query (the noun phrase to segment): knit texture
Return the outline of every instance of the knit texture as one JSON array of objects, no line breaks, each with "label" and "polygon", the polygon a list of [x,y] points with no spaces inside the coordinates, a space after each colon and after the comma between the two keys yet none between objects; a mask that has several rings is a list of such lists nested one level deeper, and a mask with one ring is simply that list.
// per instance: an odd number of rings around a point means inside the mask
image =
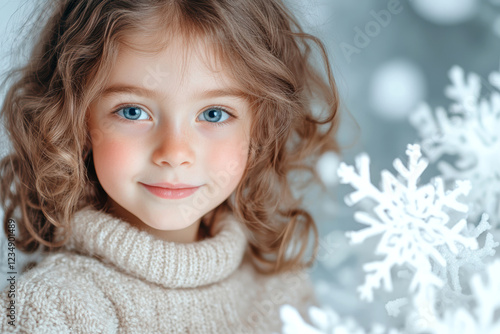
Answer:
[{"label": "knit texture", "polygon": [[[306,320],[308,307],[317,304],[307,271],[296,271],[270,276],[262,275],[255,271],[249,260],[247,240],[241,225],[231,214],[225,216],[217,225],[218,229],[213,237],[191,243],[179,243],[160,240],[118,218],[107,213],[90,208],[86,208],[76,213],[72,222],[73,234],[63,250],[49,254],[37,266],[20,276],[16,284],[16,328],[7,323],[8,318],[2,316],[1,333],[280,333],[282,326],[279,314],[280,305],[287,304],[295,306]],[[0,301],[4,310],[10,303],[6,289],[2,292]]]}]

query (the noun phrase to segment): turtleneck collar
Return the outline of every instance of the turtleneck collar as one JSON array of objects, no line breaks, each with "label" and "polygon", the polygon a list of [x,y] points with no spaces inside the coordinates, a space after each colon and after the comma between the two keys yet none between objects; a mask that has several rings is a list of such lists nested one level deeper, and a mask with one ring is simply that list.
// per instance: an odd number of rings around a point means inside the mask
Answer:
[{"label": "turtleneck collar", "polygon": [[237,269],[241,263],[247,243],[247,239],[239,222],[230,214],[223,216],[218,224],[218,229],[214,237],[191,243],[179,243],[161,240],[108,213],[87,207],[75,213],[72,222],[72,234],[64,248],[95,257],[106,263],[111,264],[127,273],[142,279],[170,288],[191,288],[210,284],[224,279]]}]

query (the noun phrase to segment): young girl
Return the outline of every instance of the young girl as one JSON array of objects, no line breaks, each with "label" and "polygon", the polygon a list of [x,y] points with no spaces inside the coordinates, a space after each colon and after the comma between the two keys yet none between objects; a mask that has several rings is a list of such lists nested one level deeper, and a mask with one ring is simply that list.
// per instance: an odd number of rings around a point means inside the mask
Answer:
[{"label": "young girl", "polygon": [[[15,234],[15,250],[33,252],[40,248],[48,256],[19,277],[15,268],[0,300],[7,313],[2,319],[1,332],[58,333],[265,333],[281,332],[280,306],[287,303],[297,308],[307,321],[307,308],[317,304],[306,270],[312,266],[318,247],[318,234],[314,220],[293,191],[291,171],[309,171],[313,179],[303,180],[302,186],[314,181],[321,183],[314,166],[318,158],[327,151],[338,151],[335,135],[338,104],[337,91],[323,44],[316,38],[303,32],[296,20],[280,0],[53,0],[42,11],[40,37],[25,67],[13,72],[1,115],[14,150],[0,164],[1,182],[0,197],[5,216],[4,229],[9,236]],[[310,58],[310,41],[319,47],[326,70],[316,70]],[[311,230],[314,237],[313,258],[303,263]]]}]

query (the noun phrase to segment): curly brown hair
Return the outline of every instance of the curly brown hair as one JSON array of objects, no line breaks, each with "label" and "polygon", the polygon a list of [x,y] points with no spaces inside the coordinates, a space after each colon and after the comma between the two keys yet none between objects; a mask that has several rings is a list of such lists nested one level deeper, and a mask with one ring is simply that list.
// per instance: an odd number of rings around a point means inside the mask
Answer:
[{"label": "curly brown hair", "polygon": [[[107,196],[98,181],[93,165],[90,140],[86,119],[89,105],[101,92],[120,45],[129,32],[136,32],[161,39],[155,45],[166,46],[168,36],[181,33],[187,39],[202,37],[251,99],[252,111],[251,140],[247,166],[240,183],[231,196],[210,213],[209,226],[221,213],[230,211],[241,221],[249,238],[249,246],[252,262],[258,271],[265,274],[276,273],[312,265],[318,250],[318,232],[313,218],[302,205],[303,199],[294,195],[292,186],[302,189],[314,181],[326,189],[315,169],[316,161],[327,151],[339,152],[336,138],[339,103],[338,94],[325,47],[319,39],[303,31],[296,19],[280,0],[51,0],[43,11],[47,18],[42,22],[41,34],[25,66],[12,70],[8,78],[14,80],[7,92],[1,111],[1,116],[13,148],[12,152],[0,161],[0,200],[5,213],[4,229],[7,233],[7,221],[18,211],[18,235],[15,246],[26,252],[34,252],[42,245],[49,250],[62,247],[71,233],[70,221],[74,213],[88,205],[100,210],[105,208]],[[309,243],[309,232],[314,232],[314,255],[307,263],[301,262]],[[311,43],[319,48],[325,71],[314,67]],[[310,172],[312,178],[302,180],[290,178],[291,171]],[[300,243],[299,252],[288,252]]]}]

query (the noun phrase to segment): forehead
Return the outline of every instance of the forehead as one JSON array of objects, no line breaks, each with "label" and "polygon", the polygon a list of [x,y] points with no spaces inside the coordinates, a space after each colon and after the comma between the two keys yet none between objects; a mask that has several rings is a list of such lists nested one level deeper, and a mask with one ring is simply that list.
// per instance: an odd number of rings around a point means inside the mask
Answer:
[{"label": "forehead", "polygon": [[[180,71],[182,79],[187,75],[196,73],[202,79],[209,76],[215,80],[223,82],[228,85],[238,86],[239,83],[231,73],[229,64],[225,63],[223,55],[220,50],[209,44],[208,39],[203,36],[199,36],[187,37],[181,34],[166,37],[165,35],[145,36],[139,33],[129,33],[121,40],[115,64],[115,70],[122,69],[133,70],[130,66],[135,62],[135,66],[143,67],[149,75],[162,74],[162,67],[168,67],[172,70]],[[112,71],[111,76],[117,75],[116,71]],[[146,68],[149,66],[155,66],[155,68]]]},{"label": "forehead", "polygon": [[146,97],[153,100],[173,99],[177,98],[181,100],[206,99],[218,97],[236,98],[241,102],[250,102],[251,98],[244,86],[230,76],[229,72],[212,48],[208,47],[201,38],[190,42],[182,38],[174,38],[159,48],[154,39],[146,39],[142,36],[136,35],[128,35],[126,40],[121,44],[114,62],[108,69],[107,79],[94,101],[121,93],[129,93]]}]

